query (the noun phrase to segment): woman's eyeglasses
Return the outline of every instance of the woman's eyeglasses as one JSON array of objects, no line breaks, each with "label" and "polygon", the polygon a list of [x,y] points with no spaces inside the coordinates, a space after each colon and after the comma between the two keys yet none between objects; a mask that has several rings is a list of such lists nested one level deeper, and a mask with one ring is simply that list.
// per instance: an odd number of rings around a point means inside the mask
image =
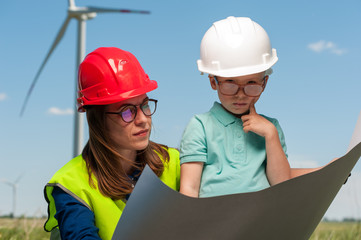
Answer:
[{"label": "woman's eyeglasses", "polygon": [[137,112],[137,107],[139,107],[144,114],[146,116],[150,116],[154,114],[156,110],[157,104],[157,100],[153,99],[146,99],[144,102],[139,105],[126,104],[122,106],[119,112],[106,112],[106,114],[115,114],[120,115],[120,116],[124,122],[128,123],[133,122],[136,117],[138,110]]},{"label": "woman's eyeglasses", "polygon": [[264,89],[265,85],[265,78],[263,78],[264,83],[260,84],[254,83],[249,83],[242,85],[237,84],[233,82],[223,81],[221,82],[217,80],[216,76],[214,76],[214,78],[219,86],[220,92],[224,95],[232,96],[237,94],[242,87],[244,94],[250,97],[256,97],[260,96]]}]

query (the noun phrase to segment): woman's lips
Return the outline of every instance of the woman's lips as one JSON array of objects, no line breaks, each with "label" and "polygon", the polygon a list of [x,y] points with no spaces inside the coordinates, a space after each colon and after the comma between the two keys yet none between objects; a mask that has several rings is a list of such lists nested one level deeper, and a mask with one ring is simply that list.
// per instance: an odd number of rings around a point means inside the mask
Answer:
[{"label": "woman's lips", "polygon": [[142,130],[134,134],[134,136],[147,136],[148,132],[147,128],[146,130]]}]

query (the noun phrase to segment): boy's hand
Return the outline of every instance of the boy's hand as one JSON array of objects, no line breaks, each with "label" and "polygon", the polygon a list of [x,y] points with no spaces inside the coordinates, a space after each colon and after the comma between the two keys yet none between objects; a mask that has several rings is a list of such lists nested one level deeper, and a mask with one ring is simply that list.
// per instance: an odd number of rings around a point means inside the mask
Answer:
[{"label": "boy's hand", "polygon": [[252,102],[250,106],[249,113],[248,115],[245,115],[241,117],[241,118],[243,122],[243,130],[247,133],[250,131],[255,133],[266,138],[269,138],[274,136],[274,134],[277,134],[277,130],[275,126],[269,121],[263,117],[258,114],[257,113],[255,109],[254,102]]}]

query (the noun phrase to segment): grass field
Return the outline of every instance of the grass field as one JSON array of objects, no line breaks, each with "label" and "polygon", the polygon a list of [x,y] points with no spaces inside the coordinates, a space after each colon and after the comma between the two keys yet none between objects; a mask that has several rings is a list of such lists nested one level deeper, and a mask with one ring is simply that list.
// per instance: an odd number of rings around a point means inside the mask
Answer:
[{"label": "grass field", "polygon": [[[50,238],[50,234],[43,230],[43,225],[46,219],[37,219],[17,218],[13,219],[7,218],[0,218],[0,240],[41,240]],[[310,240],[361,240],[361,223],[351,222],[321,222],[318,226],[315,231],[312,235]]]},{"label": "grass field", "polygon": [[42,240],[50,238],[50,233],[44,232],[43,227],[45,220],[44,218],[37,218],[33,219],[25,218],[0,218],[0,240]]},{"label": "grass field", "polygon": [[312,235],[310,239],[311,240],[361,240],[361,222],[321,222],[318,226],[315,231]]}]

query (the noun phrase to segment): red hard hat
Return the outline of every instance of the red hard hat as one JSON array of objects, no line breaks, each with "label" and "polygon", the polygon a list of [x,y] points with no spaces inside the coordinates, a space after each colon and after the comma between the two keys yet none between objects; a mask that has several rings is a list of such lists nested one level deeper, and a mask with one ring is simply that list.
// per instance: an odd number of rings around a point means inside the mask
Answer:
[{"label": "red hard hat", "polygon": [[149,79],[148,75],[144,71],[137,59],[132,53],[113,47],[101,47],[88,54],[80,65],[78,73],[78,87],[79,87],[77,103],[78,103],[78,112],[84,112],[83,107],[89,105],[104,105],[114,103],[141,95],[151,91],[157,88],[157,82]]}]

